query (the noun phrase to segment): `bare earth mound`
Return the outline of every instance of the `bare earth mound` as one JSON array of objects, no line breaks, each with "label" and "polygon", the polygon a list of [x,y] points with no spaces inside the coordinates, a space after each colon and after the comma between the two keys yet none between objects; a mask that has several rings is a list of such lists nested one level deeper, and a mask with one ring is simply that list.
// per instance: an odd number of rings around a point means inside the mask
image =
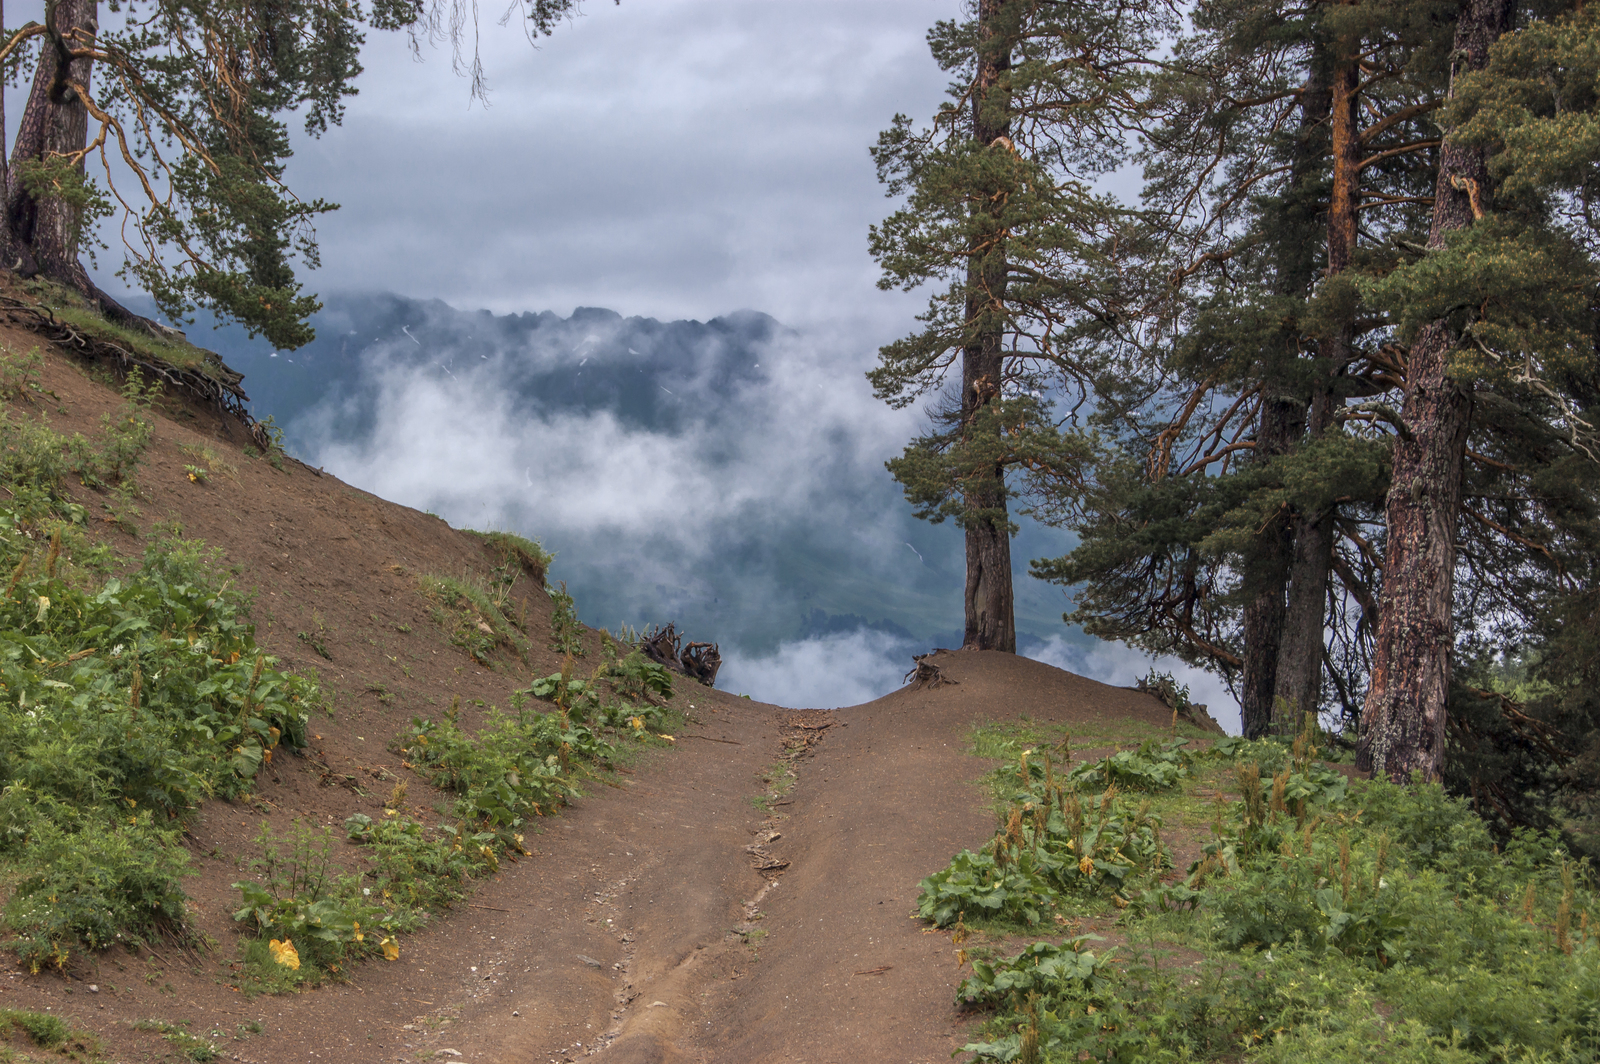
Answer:
[{"label": "bare earth mound", "polygon": [[[528,838],[534,856],[506,866],[450,915],[403,942],[399,961],[365,963],[348,982],[293,996],[248,998],[237,990],[234,882],[264,820],[282,835],[296,818],[336,829],[355,811],[376,815],[399,782],[419,816],[438,798],[389,746],[414,715],[437,715],[459,695],[469,726],[518,688],[561,667],[548,645],[551,602],[530,580],[523,597],[533,649],[526,664],[503,652],[490,669],[476,663],[433,622],[418,576],[485,573],[498,562],[479,539],[288,460],[281,470],[243,453],[249,437],[212,411],[171,402],[139,473],[141,525],[172,520],[224,552],[255,599],[260,642],[292,669],[318,668],[335,715],[313,718],[309,756],[275,759],[251,804],[210,803],[196,820],[188,841],[199,875],[188,884],[195,927],[215,943],[208,949],[115,950],[59,975],[10,970],[0,981],[0,1008],[52,1011],[97,1036],[109,1060],[179,1059],[178,1049],[140,1021],[183,1024],[237,1061],[565,1060],[767,1062],[943,1061],[968,1038],[968,1023],[951,1006],[958,970],[949,941],[913,919],[918,881],[960,849],[980,846],[994,826],[964,739],[972,723],[1028,716],[1041,722],[1171,721],[1170,711],[1149,695],[1097,683],[1009,654],[955,652],[934,659],[953,685],[904,689],[869,704],[835,712],[781,710],[679,680],[673,704],[690,718],[672,749],[588,785],[589,794]],[[40,379],[48,394],[14,411],[47,418],[57,431],[93,433],[118,397],[68,358],[52,353]],[[203,446],[222,459],[202,484],[185,475]],[[103,521],[100,534],[127,554],[140,552],[140,539]],[[46,346],[23,330],[0,329],[0,341],[16,352]],[[81,491],[92,520],[106,499]]]}]

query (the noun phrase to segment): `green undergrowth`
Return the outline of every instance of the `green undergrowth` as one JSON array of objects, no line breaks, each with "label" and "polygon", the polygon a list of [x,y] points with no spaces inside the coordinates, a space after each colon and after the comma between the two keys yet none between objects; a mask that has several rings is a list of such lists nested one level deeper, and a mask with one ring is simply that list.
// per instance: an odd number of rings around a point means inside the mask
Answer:
[{"label": "green undergrowth", "polygon": [[1056,773],[1056,759],[1066,760],[1067,750],[1028,749],[990,775],[1003,824],[992,840],[977,852],[965,851],[920,884],[919,915],[941,927],[972,921],[998,920],[1035,928],[1050,917],[1064,923],[1064,914],[1080,910],[1084,899],[1111,898],[1116,905],[1127,905],[1130,892],[1152,883],[1171,863],[1161,837],[1163,818],[1153,810],[1149,793],[1173,788],[1192,760],[1181,739],[1162,744],[1149,739],[1135,751],[1124,751]]},{"label": "green undergrowth", "polygon": [[476,663],[493,668],[493,653],[503,648],[525,663],[532,645],[529,639],[526,590],[518,586],[525,577],[553,601],[550,648],[560,653],[583,656],[582,627],[577,620],[573,600],[562,583],[558,588],[546,588],[545,578],[553,558],[539,543],[508,532],[476,532],[501,560],[486,577],[468,572],[459,577],[424,574],[419,579],[421,593],[433,604],[432,620],[449,633],[451,643],[464,649]]},{"label": "green undergrowth", "polygon": [[[0,941],[30,968],[65,967],[77,953],[159,935],[187,937],[182,883],[189,860],[179,841],[185,821],[204,799],[244,795],[256,773],[282,749],[304,746],[308,707],[319,699],[313,682],[279,671],[256,643],[246,597],[235,591],[218,555],[173,525],[157,526],[140,561],[126,561],[85,533],[89,513],[63,487],[71,479],[131,499],[134,474],[151,436],[150,391],[134,375],[123,390],[123,407],[106,417],[99,437],[65,436],[17,406],[0,409],[0,477],[9,492],[0,516],[0,714]],[[24,361],[18,371],[26,379],[38,370]]]},{"label": "green undergrowth", "polygon": [[513,695],[510,713],[491,707],[478,731],[471,733],[461,726],[459,700],[440,719],[418,717],[395,741],[409,764],[453,798],[447,814],[477,838],[492,840],[484,849],[524,853],[525,829],[535,818],[553,814],[579,794],[579,781],[611,768],[629,747],[665,738],[661,730],[681,724],[681,716],[646,699],[649,693],[671,696],[670,674],[635,650],[621,658],[609,658],[587,678],[576,675],[570,657],[564,671],[540,678]]},{"label": "green undergrowth", "polygon": [[235,798],[249,791],[252,779],[281,749],[304,747],[308,707],[319,699],[312,682],[280,671],[256,644],[242,597],[227,589],[215,555],[196,542],[169,535],[151,540],[140,567],[120,576],[96,577],[63,561],[63,544],[76,538],[60,525],[53,530],[0,508],[0,558],[12,577],[0,610],[0,874],[8,889],[3,919],[11,947],[29,967],[64,966],[74,953],[157,934],[185,935],[184,897],[180,885],[188,866],[179,838],[185,820],[209,797]]},{"label": "green undergrowth", "polygon": [[589,677],[578,676],[571,665],[514,693],[509,712],[490,707],[476,730],[463,725],[460,699],[438,718],[418,717],[394,740],[397,753],[445,796],[432,817],[407,805],[405,785],[398,785],[378,818],[360,812],[345,820],[345,840],[363,848],[362,868],[342,872],[331,859],[332,835],[300,824],[284,839],[263,829],[255,878],[234,883],[244,904],[234,917],[252,932],[241,957],[241,988],[248,992],[285,992],[342,976],[365,955],[399,959],[399,935],[416,930],[466,895],[470,882],[530,853],[527,836],[539,818],[552,815],[580,794],[584,781],[607,778],[608,771],[645,745],[669,745],[663,730],[681,725],[681,715],[648,700],[648,695],[671,696],[671,675],[634,650],[617,658],[615,643],[606,643],[613,652]]},{"label": "green undergrowth", "polygon": [[[244,904],[233,916],[255,936],[242,942],[241,990],[247,993],[290,991],[346,972],[353,961],[370,954],[381,954],[395,960],[400,954],[396,935],[419,924],[406,901],[393,899],[386,888],[387,878],[380,874],[372,885],[361,872],[344,872],[332,860],[333,833],[328,829],[314,829],[298,820],[287,837],[280,837],[264,824],[256,842],[262,855],[249,863],[257,877],[234,883]],[[354,824],[346,822],[352,838],[361,841]]]},{"label": "green undergrowth", "polygon": [[[1500,847],[1471,810],[1435,785],[1351,781],[1319,760],[1309,736],[1293,745],[1223,739],[1201,754],[1149,743],[1128,755],[1119,781],[1116,756],[1060,773],[1041,750],[1028,753],[996,775],[1010,788],[1005,825],[979,855],[965,854],[923,884],[922,915],[953,928],[973,969],[957,990],[960,1003],[988,1014],[982,1039],[966,1047],[984,1061],[1290,1061],[1563,1064],[1600,1059],[1600,949],[1592,922],[1600,910],[1590,867],[1570,855],[1555,834],[1524,831]],[[1209,840],[1189,869],[1169,871],[1161,837],[1129,835],[1128,794],[1133,779],[1210,821]],[[1044,940],[1006,958],[964,940],[976,928],[1026,933],[1075,901],[1094,897],[1118,916],[1120,944],[1108,948],[1092,934]],[[1111,844],[1076,833],[1076,813],[1104,803]],[[1061,874],[1073,855],[1094,863],[1095,876]],[[1127,865],[1121,878],[1097,876],[1112,861]],[[975,874],[969,889],[955,890],[957,875]]]},{"label": "green undergrowth", "polygon": [[179,368],[194,370],[219,379],[224,377],[217,354],[193,345],[176,333],[164,339],[155,337],[147,330],[133,328],[110,322],[78,293],[66,287],[41,278],[33,278],[23,283],[23,288],[53,314],[56,319],[95,339],[114,344],[143,357]]},{"label": "green undergrowth", "polygon": [[519,603],[512,593],[521,567],[514,570],[498,570],[489,579],[466,572],[460,577],[425,574],[419,580],[422,593],[432,604],[433,621],[448,633],[451,643],[464,649],[472,660],[487,667],[492,667],[494,651],[504,648],[525,663],[531,644],[526,635],[525,603]]},{"label": "green undergrowth", "polygon": [[[133,1021],[131,1026],[136,1030],[160,1033],[176,1052],[186,1059],[200,1064],[223,1059],[223,1053],[220,1047],[208,1037],[191,1033],[188,1020],[175,1023],[152,1019]],[[221,1038],[221,1031],[215,1031],[212,1036]]]},{"label": "green undergrowth", "polygon": [[586,653],[583,643],[583,627],[578,618],[574,598],[568,591],[564,581],[556,588],[547,589],[552,605],[550,625],[551,631],[548,647],[555,652],[581,658]]},{"label": "green undergrowth", "polygon": [[502,531],[481,532],[473,530],[466,530],[472,534],[478,536],[499,556],[503,567],[516,566],[542,588],[554,556],[543,548],[541,543],[516,534]]},{"label": "green undergrowth", "polygon": [[1175,728],[1130,720],[1108,720],[1091,723],[1081,722],[1070,725],[1049,723],[1023,716],[1014,720],[985,722],[974,726],[969,736],[972,755],[987,760],[1014,761],[1023,749],[1060,748],[1069,752],[1117,746],[1137,745],[1143,742],[1184,739],[1195,745],[1219,738],[1180,719]]}]

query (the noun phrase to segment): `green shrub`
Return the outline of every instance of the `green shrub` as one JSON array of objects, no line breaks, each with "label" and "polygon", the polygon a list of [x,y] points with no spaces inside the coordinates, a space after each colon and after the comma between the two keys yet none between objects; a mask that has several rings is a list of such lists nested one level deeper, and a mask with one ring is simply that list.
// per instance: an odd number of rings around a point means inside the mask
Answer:
[{"label": "green shrub", "polygon": [[248,880],[233,883],[243,899],[243,907],[234,913],[235,921],[247,924],[260,939],[292,943],[297,963],[291,966],[275,959],[280,967],[293,967],[309,962],[315,972],[334,970],[347,956],[384,951],[398,957],[388,912],[370,899],[370,888],[363,888],[360,876],[335,874],[331,860],[331,832],[325,829],[319,832],[298,821],[286,847],[265,824],[257,841],[264,855],[251,863],[262,875],[262,882]]},{"label": "green shrub", "polygon": [[429,914],[448,907],[463,896],[465,881],[499,866],[494,848],[498,838],[490,832],[464,836],[460,830],[447,827],[431,830],[419,820],[397,815],[376,820],[364,814],[354,814],[344,822],[348,840],[373,846],[375,871],[372,895],[388,910],[392,927],[398,931],[411,931],[424,924]]},{"label": "green shrub", "polygon": [[9,945],[35,974],[47,965],[62,967],[79,948],[102,949],[119,941],[134,942],[157,932],[178,933],[184,927],[184,896],[178,884],[189,873],[187,852],[181,846],[178,831],[155,827],[148,812],[129,823],[100,824],[70,833],[47,821],[32,832],[20,859],[13,867],[16,878],[5,912],[5,922],[17,938]]},{"label": "green shrub", "polygon": [[1119,751],[1100,760],[1079,764],[1072,769],[1066,779],[1068,785],[1084,789],[1102,789],[1114,785],[1121,789],[1151,792],[1169,790],[1189,774],[1192,757],[1184,748],[1187,739],[1158,744],[1155,740],[1147,740],[1134,751]]},{"label": "green shrub", "polygon": [[452,815],[478,830],[491,832],[504,847],[522,850],[524,825],[532,818],[553,813],[578,793],[568,771],[574,755],[600,757],[605,750],[588,728],[563,719],[561,714],[524,711],[513,717],[494,711],[476,735],[468,735],[460,726],[455,708],[442,719],[417,718],[397,740],[403,755],[435,785],[456,795]]},{"label": "green shrub", "polygon": [[480,536],[502,559],[502,568],[499,572],[500,578],[508,587],[514,582],[519,572],[528,574],[541,589],[555,557],[543,548],[539,542],[512,533],[500,531],[471,533]]},{"label": "green shrub", "polygon": [[282,749],[305,746],[306,706],[317,697],[313,684],[275,669],[256,646],[243,599],[225,589],[215,554],[171,534],[152,541],[137,572],[101,582],[81,579],[60,556],[60,527],[41,559],[40,526],[13,511],[0,509],[0,556],[13,578],[0,606],[0,862],[18,884],[5,911],[6,926],[17,936],[11,945],[31,966],[65,963],[73,951],[183,928],[180,879],[186,865],[171,829],[151,825],[185,818],[207,797],[242,795],[261,766]]},{"label": "green shrub", "polygon": [[22,1030],[36,1045],[46,1049],[56,1049],[74,1039],[74,1033],[67,1023],[58,1016],[22,1010],[0,1009],[0,1032],[13,1027]]},{"label": "green shrub", "polygon": [[[1146,801],[1134,806],[1118,794],[1114,783],[1096,795],[1081,795],[1085,781],[1105,779],[1104,767],[1099,775],[1075,770],[1057,782],[1049,755],[1024,751],[1014,766],[999,769],[997,785],[1008,795],[1004,825],[980,854],[959,853],[947,868],[921,881],[918,914],[942,927],[955,922],[963,911],[1035,926],[1056,904],[1057,895],[1111,892],[1122,902],[1137,882],[1155,875],[1171,864],[1160,838],[1161,821]],[[1137,757],[1123,765],[1141,779],[1160,779],[1175,762]],[[1162,752],[1180,754],[1175,744]]]},{"label": "green shrub", "polygon": [[633,702],[643,702],[651,693],[669,700],[673,694],[672,672],[664,666],[647,658],[642,652],[635,648],[622,658],[614,660],[606,666],[604,675],[611,681],[617,693],[627,700]]},{"label": "green shrub", "polygon": [[524,660],[531,646],[523,632],[523,623],[515,618],[510,597],[510,586],[465,574],[462,578],[425,575],[420,579],[422,593],[435,604],[433,620],[448,631],[452,644],[462,647],[474,661],[487,666],[491,664],[491,657],[496,648],[505,647]]},{"label": "green shrub", "polygon": [[1022,1008],[1030,996],[1069,994],[1086,1002],[1098,1000],[1105,984],[1109,956],[1099,957],[1087,947],[1089,943],[1102,940],[1097,936],[1083,934],[1056,945],[1043,942],[1034,943],[1015,956],[999,962],[974,961],[972,975],[962,981],[957,990],[957,1000],[965,1004],[993,1007]]},{"label": "green shrub", "polygon": [[955,856],[946,868],[924,879],[919,885],[918,914],[941,928],[952,925],[966,913],[1003,919],[1035,926],[1054,907],[1051,889],[1036,854],[1024,848],[1009,861],[998,861],[992,854],[963,851]]},{"label": "green shrub", "polygon": [[576,615],[574,598],[567,590],[565,581],[558,588],[546,590],[553,603],[551,618],[551,636],[549,650],[578,657],[584,656],[585,652],[582,641],[583,627]]}]

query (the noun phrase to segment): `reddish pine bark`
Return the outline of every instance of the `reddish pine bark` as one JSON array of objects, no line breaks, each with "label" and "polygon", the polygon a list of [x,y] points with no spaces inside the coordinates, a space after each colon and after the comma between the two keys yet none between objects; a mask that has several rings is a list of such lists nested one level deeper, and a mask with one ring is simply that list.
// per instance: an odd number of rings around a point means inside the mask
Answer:
[{"label": "reddish pine bark", "polygon": [[[1294,518],[1293,547],[1282,641],[1276,671],[1271,731],[1278,735],[1294,735],[1298,730],[1305,713],[1316,711],[1320,705],[1328,587],[1332,563],[1334,512],[1330,509],[1297,513]],[[1360,181],[1359,40],[1340,41],[1342,58],[1333,71],[1329,117],[1333,179],[1328,209],[1326,282],[1348,269],[1355,249]],[[1335,427],[1333,382],[1350,360],[1354,326],[1347,316],[1319,346],[1307,424],[1308,438],[1316,439]]]},{"label": "reddish pine bark", "polygon": [[[1452,620],[1455,535],[1459,516],[1464,453],[1473,404],[1470,386],[1449,378],[1448,361],[1457,338],[1448,323],[1440,319],[1423,328],[1412,345],[1406,365],[1406,395],[1402,416],[1410,435],[1395,440],[1393,480],[1386,502],[1388,540],[1371,677],[1361,720],[1356,765],[1364,770],[1402,782],[1416,772],[1436,780],[1442,769],[1453,631]],[[1484,150],[1456,146],[1447,139],[1441,150],[1429,249],[1443,248],[1446,234],[1469,227],[1487,205],[1491,191]],[[1467,0],[1461,11],[1454,40],[1455,74],[1485,67],[1489,46],[1511,27],[1515,0]]]}]

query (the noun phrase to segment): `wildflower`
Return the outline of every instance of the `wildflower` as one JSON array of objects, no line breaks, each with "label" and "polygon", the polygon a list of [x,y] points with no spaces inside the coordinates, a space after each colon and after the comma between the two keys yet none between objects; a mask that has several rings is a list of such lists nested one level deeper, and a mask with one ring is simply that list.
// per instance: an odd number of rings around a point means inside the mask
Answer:
[{"label": "wildflower", "polygon": [[281,941],[274,939],[269,942],[269,949],[273,958],[276,963],[292,970],[298,970],[300,966],[300,958],[291,940],[287,939]]}]

